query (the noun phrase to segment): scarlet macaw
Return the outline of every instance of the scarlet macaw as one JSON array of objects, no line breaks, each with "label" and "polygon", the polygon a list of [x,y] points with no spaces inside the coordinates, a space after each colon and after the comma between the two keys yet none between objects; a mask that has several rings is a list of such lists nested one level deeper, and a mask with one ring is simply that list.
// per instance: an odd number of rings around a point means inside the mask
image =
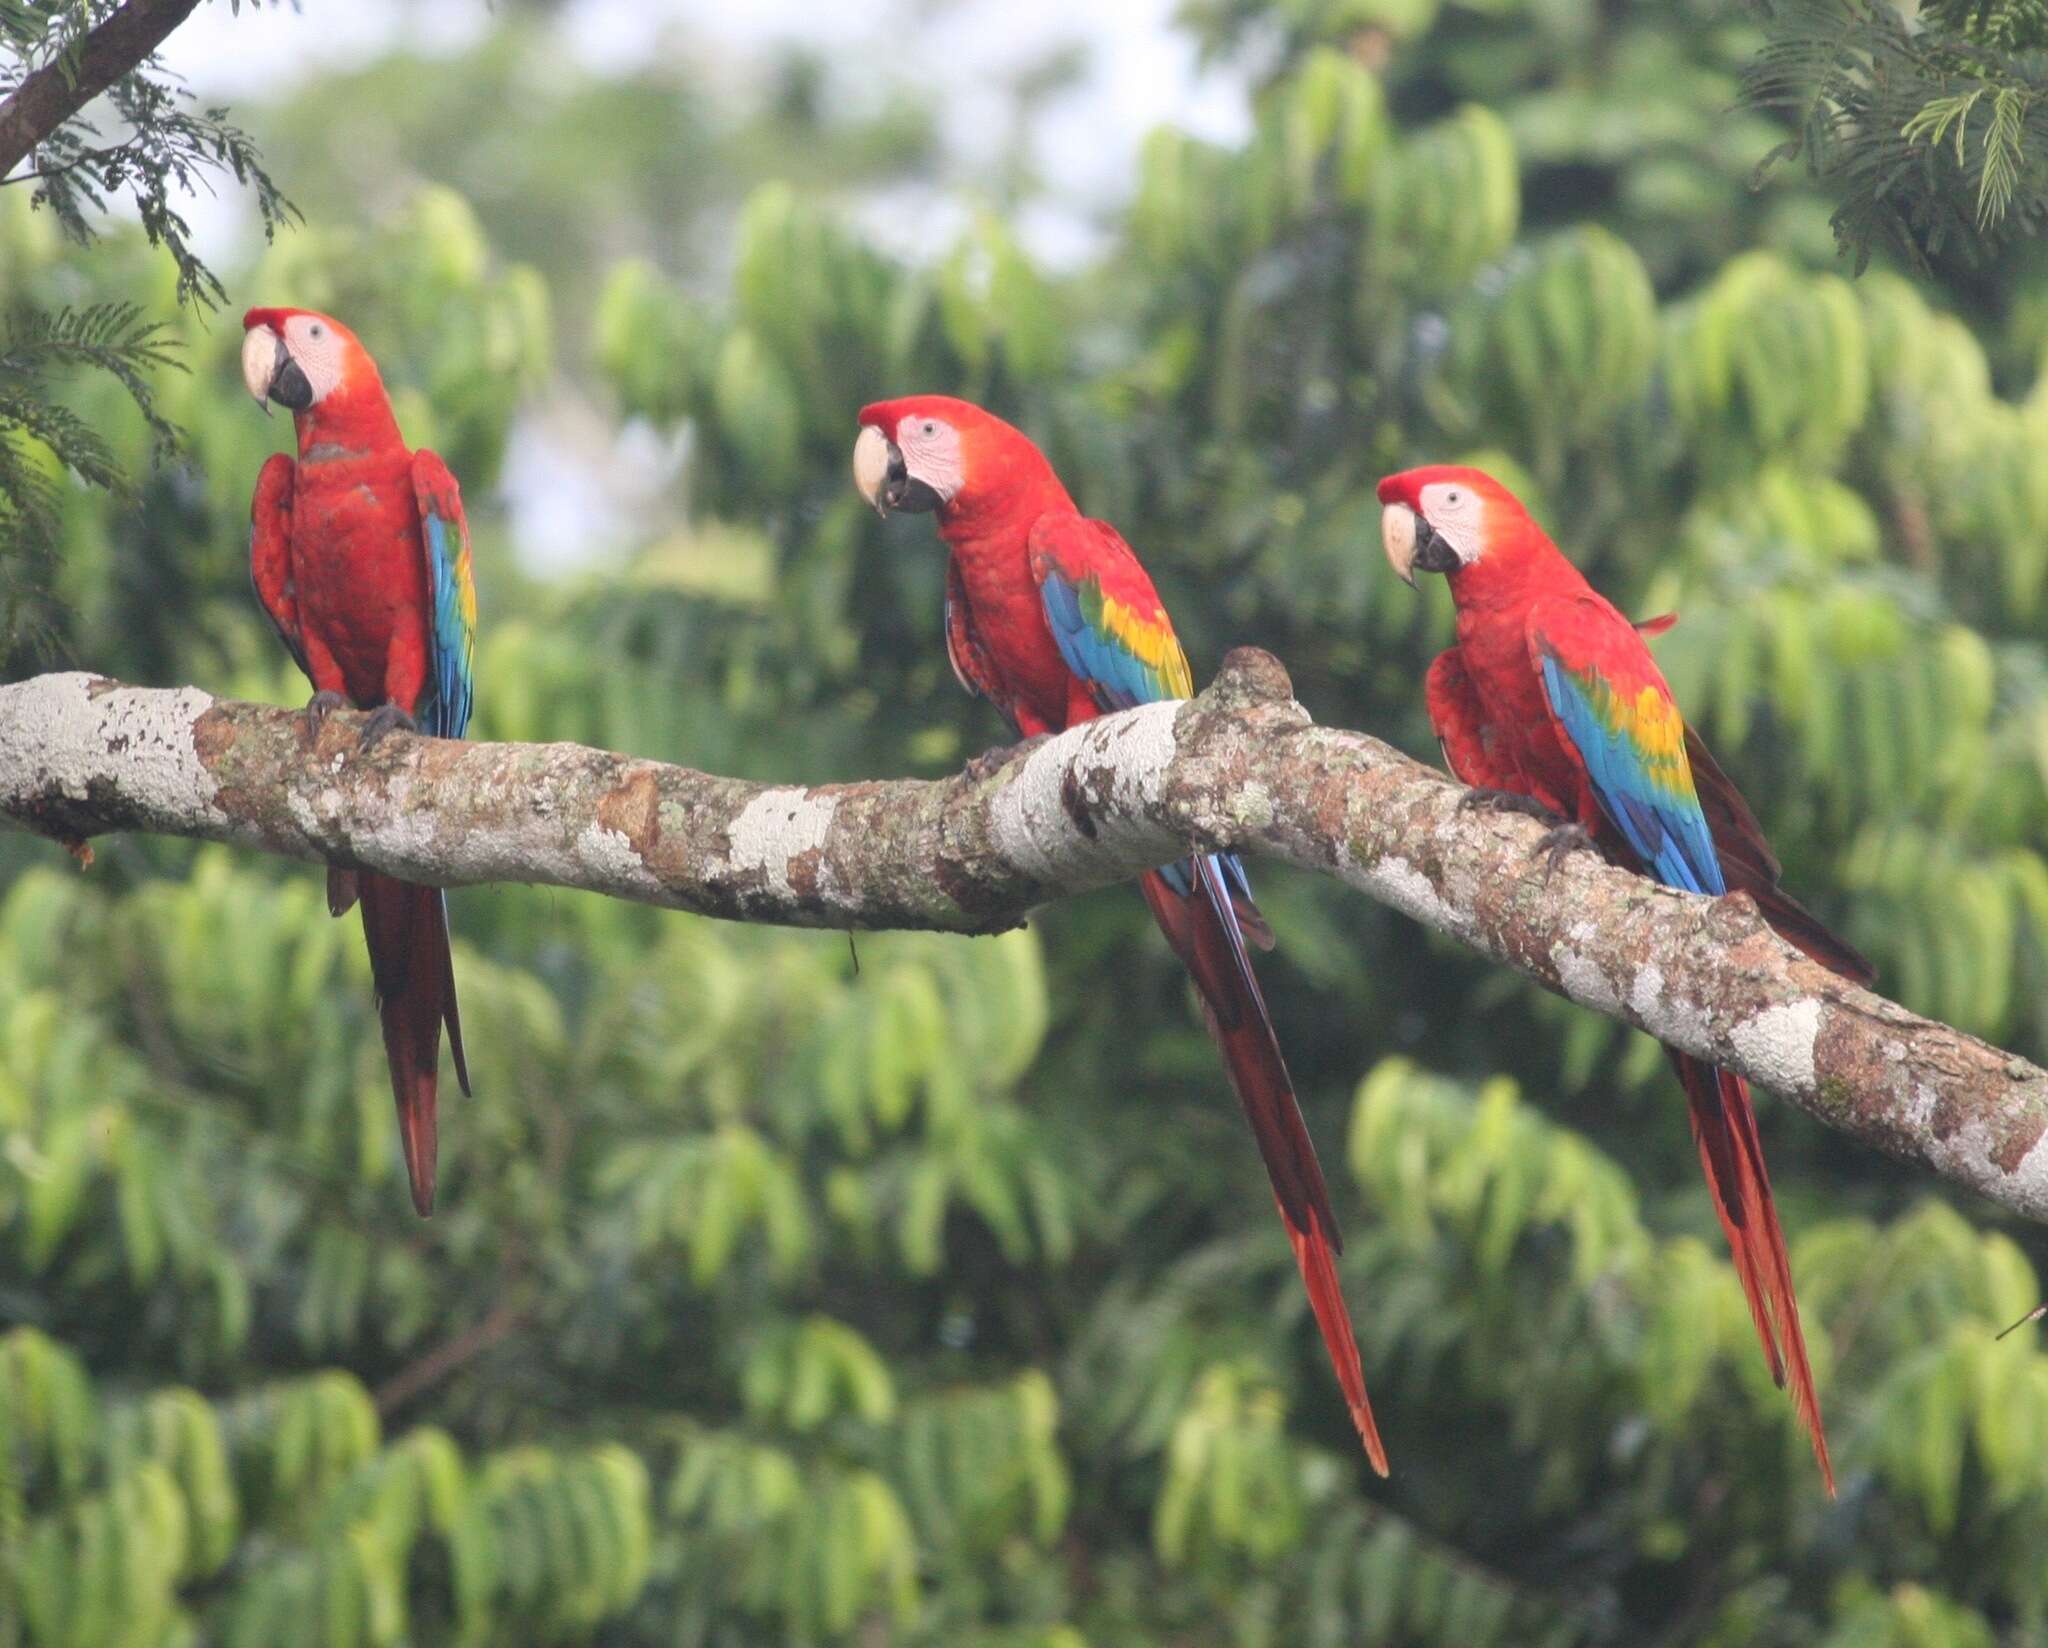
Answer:
[{"label": "scarlet macaw", "polygon": [[[1671,886],[1706,895],[1745,891],[1786,940],[1845,977],[1868,983],[1870,964],[1779,888],[1780,869],[1751,810],[1681,715],[1641,635],[1669,627],[1669,616],[1635,627],[1589,585],[1506,488],[1475,469],[1435,465],[1382,479],[1383,547],[1396,572],[1412,585],[1416,570],[1444,573],[1457,609],[1457,642],[1434,660],[1425,680],[1427,709],[1453,774],[1475,789],[1474,801],[1553,816],[1552,854],[1590,840],[1608,859]],[[1708,1183],[1774,1380],[1791,1388],[1831,1496],[1834,1482],[1787,1259],[1747,1085],[1741,1078],[1672,1050]]]},{"label": "scarlet macaw", "polygon": [[[949,659],[963,688],[991,700],[1019,737],[1055,732],[1136,704],[1193,695],[1190,668],[1148,575],[1113,526],[1082,517],[1043,453],[1019,430],[970,403],[937,395],[873,403],[861,410],[853,470],[859,490],[877,510],[933,511],[949,553],[944,622]],[[1341,1241],[1323,1177],[1247,953],[1247,940],[1268,949],[1273,939],[1233,855],[1197,855],[1144,876],[1140,887],[1167,940],[1190,971],[1265,1163],[1318,1323],[1367,1454],[1380,1475],[1388,1472],[1335,1264]]]},{"label": "scarlet macaw", "polygon": [[[260,471],[252,506],[251,565],[256,594],[287,648],[316,689],[306,712],[312,731],[336,707],[372,710],[360,740],[365,748],[397,725],[450,739],[463,737],[471,712],[476,601],[466,523],[455,479],[438,455],[406,449],[374,361],[349,329],[327,316],[298,309],[254,308],[245,313],[242,367],[246,386],[265,411],[272,400],[293,412],[299,455],[273,454]],[[371,872],[329,868],[328,908],[339,917],[359,898],[413,1202],[421,1215],[432,1212],[436,1175],[436,1102],[441,1026],[445,1020],[459,1084],[469,1094],[442,891]]]}]

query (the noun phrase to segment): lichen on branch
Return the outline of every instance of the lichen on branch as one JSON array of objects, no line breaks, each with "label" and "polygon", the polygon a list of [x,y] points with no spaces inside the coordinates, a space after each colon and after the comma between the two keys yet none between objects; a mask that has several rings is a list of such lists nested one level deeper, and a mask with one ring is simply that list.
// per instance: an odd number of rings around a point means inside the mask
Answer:
[{"label": "lichen on branch", "polygon": [[981,934],[1017,924],[1037,905],[1128,879],[1189,849],[1227,848],[1330,876],[1574,1000],[1768,1086],[1830,1125],[2048,1222],[2048,1072],[1838,978],[1780,941],[1745,897],[1711,900],[1657,886],[1582,852],[1547,874],[1536,820],[1459,807],[1460,787],[1368,735],[1313,725],[1276,659],[1245,648],[1195,700],[1142,706],[1031,744],[952,778],[811,786],[751,783],[583,746],[465,743],[393,733],[368,752],[358,749],[359,716],[333,715],[313,740],[297,711],[63,673],[0,688],[0,820],[72,844],[116,830],[173,835],[370,868],[446,886],[513,881],[561,886],[734,920],[833,928],[922,928]]}]

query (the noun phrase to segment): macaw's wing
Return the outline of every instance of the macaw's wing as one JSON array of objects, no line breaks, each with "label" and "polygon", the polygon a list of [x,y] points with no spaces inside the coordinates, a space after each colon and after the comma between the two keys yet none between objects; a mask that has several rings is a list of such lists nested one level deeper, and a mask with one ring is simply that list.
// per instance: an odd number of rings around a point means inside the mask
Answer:
[{"label": "macaw's wing", "polygon": [[1476,788],[1513,791],[1519,790],[1518,774],[1500,749],[1496,729],[1489,721],[1456,646],[1437,655],[1425,676],[1425,705],[1449,771],[1463,783]]},{"label": "macaw's wing", "polygon": [[473,658],[477,611],[469,537],[456,480],[436,454],[422,450],[413,455],[412,478],[420,522],[429,596],[430,661],[427,696],[418,718],[422,729],[439,737],[461,738],[467,729],[473,702]]},{"label": "macaw's wing", "polygon": [[957,563],[948,555],[944,613],[947,654],[956,679],[967,693],[987,699],[1009,716],[1009,708],[1000,675],[976,625]]},{"label": "macaw's wing", "polygon": [[1875,981],[1876,971],[1866,957],[1834,933],[1779,885],[1781,868],[1749,806],[1694,730],[1687,728],[1686,750],[1699,797],[1719,856],[1728,890],[1749,894],[1769,924],[1786,941],[1838,975],[1865,986]]},{"label": "macaw's wing", "polygon": [[[1692,727],[1688,727],[1684,738],[1687,761],[1728,890],[1746,893],[1756,902],[1768,923],[1788,942],[1839,975],[1866,986],[1875,980],[1875,968],[1856,949],[1836,935],[1780,887],[1781,867],[1750,807]],[[1636,622],[1635,629],[1645,637],[1661,635],[1675,625],[1679,616],[1674,612]]]},{"label": "macaw's wing", "polygon": [[1542,683],[1555,732],[1582,764],[1604,815],[1625,840],[1649,874],[1669,885],[1714,896],[1726,891],[1723,872],[1687,760],[1685,722],[1638,632],[1602,599],[1583,595],[1538,601],[1529,613],[1525,632],[1532,662]]},{"label": "macaw's wing", "polygon": [[[1097,707],[1108,713],[1148,702],[1192,697],[1194,689],[1190,667],[1152,582],[1122,536],[1109,524],[1065,513],[1041,516],[1027,540],[1030,568],[1040,590],[1046,620],[1064,663],[1086,686]],[[1273,949],[1274,934],[1252,898],[1247,876],[1235,854],[1219,854],[1216,859],[1244,938],[1258,949]],[[1193,891],[1184,865],[1163,872],[1179,892]]]},{"label": "macaw's wing", "polygon": [[1070,514],[1047,514],[1036,521],[1028,537],[1029,565],[1040,590],[1047,622],[1066,666],[1085,683],[1098,707],[1107,712],[1158,700],[1190,697],[1193,693],[1192,674],[1163,605],[1137,558],[1112,526]]},{"label": "macaw's wing", "polygon": [[[1639,633],[1609,605],[1595,597],[1578,596],[1540,601],[1528,615],[1525,638],[1544,689],[1555,731],[1583,765],[1604,815],[1627,842],[1646,871],[1669,885],[1716,896],[1727,890],[1722,861],[1694,779],[1685,724]],[[1781,1386],[1789,1382],[1831,1495],[1833,1479],[1782,1232],[1777,1218],[1747,1085],[1742,1079],[1672,1049],[1671,1056],[1688,1094],[1690,1120],[1718,1215],[1772,1376]],[[1718,768],[1712,768],[1716,814],[1730,830],[1755,831],[1755,822]],[[1738,875],[1775,863],[1757,840],[1731,859]]]},{"label": "macaw's wing", "polygon": [[252,581],[258,600],[293,659],[310,680],[311,672],[300,630],[297,590],[291,555],[291,523],[296,474],[295,461],[286,453],[275,453],[263,464],[252,500],[250,548]]}]

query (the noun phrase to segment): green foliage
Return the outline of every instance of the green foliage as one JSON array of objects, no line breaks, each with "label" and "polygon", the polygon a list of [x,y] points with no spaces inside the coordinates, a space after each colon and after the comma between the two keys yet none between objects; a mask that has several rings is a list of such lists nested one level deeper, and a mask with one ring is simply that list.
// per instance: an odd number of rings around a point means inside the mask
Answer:
[{"label": "green foliage", "polygon": [[[254,145],[220,107],[200,107],[189,90],[149,59],[120,72],[106,92],[106,106],[121,136],[106,142],[99,121],[80,112],[39,136],[30,166],[6,176],[5,185],[33,184],[33,202],[49,210],[67,236],[81,246],[91,243],[112,196],[129,195],[149,244],[165,249],[177,270],[177,299],[212,305],[225,300],[226,288],[194,251],[178,202],[223,173],[250,191],[267,237],[293,219],[295,210],[264,170]],[[87,34],[121,10],[118,0],[70,0],[64,4],[0,6],[0,92],[11,92],[31,75],[46,69],[73,76]]]},{"label": "green foliage", "polygon": [[39,642],[52,630],[52,615],[37,609],[47,598],[68,477],[128,501],[129,480],[102,433],[52,394],[51,375],[98,370],[118,382],[154,436],[160,453],[174,446],[178,431],[159,414],[148,373],[180,364],[171,356],[163,322],[147,320],[133,303],[105,303],[80,311],[27,311],[17,318],[0,354],[0,533],[9,543],[9,563],[0,579],[0,654],[22,641]]},{"label": "green foliage", "polygon": [[[0,1504],[0,1643],[565,1643],[1050,1648],[1096,1645],[2029,1643],[2048,1630],[2048,1362],[2033,1331],[1992,1338],[2041,1298],[2042,1239],[1766,1104],[1767,1143],[1844,1495],[1824,1506],[1792,1409],[1768,1380],[1659,1050],[1317,881],[1258,871],[1281,950],[1261,966],[1349,1239],[1343,1269],[1396,1476],[1370,1479],[1183,975],[1127,894],[1074,901],[995,941],[755,931],[527,888],[451,896],[475,1101],[444,1095],[442,1210],[407,1216],[361,941],[303,867],[163,842],[107,842],[91,876],[19,839],[0,848],[0,1315]],[[1242,640],[1278,651],[1315,716],[1434,753],[1415,689],[1448,617],[1386,576],[1373,482],[1402,463],[1469,457],[1509,479],[1626,611],[1683,615],[1656,648],[1680,698],[1757,806],[1798,891],[1879,960],[1887,990],[2038,1059],[2048,1050],[2048,536],[2039,304],[2021,265],[1946,299],[1897,274],[1832,275],[1831,196],[1789,174],[1748,187],[1771,123],[1730,107],[1761,36],[1706,6],[1226,0],[1186,19],[1218,71],[1256,82],[1244,143],[1156,133],[1098,254],[1057,274],[1006,217],[926,213],[933,112],[861,66],[778,69],[755,96],[655,61],[606,77],[523,7],[469,49],[320,76],[251,123],[318,214],[234,281],[240,298],[333,306],[373,343],[411,438],[440,446],[465,482],[483,594],[478,736],[575,740],[779,780],[945,772],[998,735],[988,708],[958,693],[939,646],[940,559],[925,522],[875,523],[845,484],[855,408],[922,387],[978,395],[1045,441],[1085,509],[1118,522],[1154,570],[1199,673]],[[67,486],[56,511],[58,646],[90,668],[294,703],[305,691],[246,596],[248,488],[280,436],[239,394],[232,329],[168,321],[192,370],[152,384],[188,452],[125,505]],[[665,491],[624,491],[589,563],[549,574],[521,562],[496,483],[529,500],[534,432],[555,445],[675,466]],[[77,261],[17,192],[0,191],[0,257],[11,305],[176,314],[175,272],[134,232]],[[65,401],[130,474],[154,439],[117,382],[89,374]],[[903,257],[906,197],[929,250]]]},{"label": "green foliage", "polygon": [[1767,165],[1798,157],[1841,198],[1832,220],[1839,244],[1862,267],[1877,247],[1893,250],[1920,264],[1951,249],[1975,258],[2038,229],[2048,211],[2048,175],[2042,164],[2048,14],[2037,0],[1951,0],[1919,6],[1915,17],[1885,0],[1765,0],[1771,37],[1750,72],[1747,91],[1753,103],[1794,112],[1797,134],[1771,153]]},{"label": "green foliage", "polygon": [[1455,289],[1500,256],[1514,239],[1521,201],[1512,139],[1498,116],[1482,106],[1470,105],[1404,142],[1389,163],[1375,171],[1366,226],[1365,256],[1376,279],[1398,288]]},{"label": "green foliage", "polygon": [[[1606,231],[1594,227],[1563,232],[1502,273],[1497,289],[1473,294],[1469,310],[1453,321],[1453,357],[1448,374],[1464,407],[1489,406],[1513,431],[1517,448],[1553,457],[1575,437],[1610,425],[1617,412],[1640,399],[1647,386],[1657,349],[1657,306],[1647,272],[1630,247]],[[1561,397],[1570,412],[1558,417]]]},{"label": "green foliage", "polygon": [[[75,309],[69,292],[53,308],[30,307],[17,289],[6,300],[8,337],[0,358],[0,565],[0,659],[22,646],[44,651],[58,634],[58,617],[50,607],[60,511],[73,487],[93,488],[129,505],[134,483],[102,433],[55,395],[49,376],[101,373],[127,394],[152,435],[156,460],[175,449],[180,431],[160,413],[153,375],[179,363],[168,324],[121,300]],[[29,205],[45,211],[74,249],[92,244],[111,197],[128,194],[149,246],[163,248],[175,269],[177,302],[209,308],[225,300],[226,289],[193,249],[179,202],[223,173],[250,190],[267,237],[295,214],[265,171],[249,138],[217,107],[197,109],[191,93],[150,59],[115,78],[103,100],[122,136],[106,141],[98,102],[40,134],[27,164],[0,178],[0,189],[30,183]],[[0,6],[0,94],[11,93],[35,73],[76,76],[86,35],[121,10],[115,0],[69,0],[63,4]],[[12,275],[15,257],[0,259]]]},{"label": "green foliage", "polygon": [[1674,311],[1668,324],[1665,376],[1674,422],[1702,466],[1747,467],[1764,459],[1792,459],[1824,472],[1869,411],[1869,373],[1854,292],[1836,276],[1803,276],[1766,252],[1735,259],[1702,293]]},{"label": "green foliage", "polygon": [[[16,1399],[5,1458],[27,1478],[11,1477],[13,1529],[0,1570],[0,1617],[36,1645],[187,1642],[218,1630],[220,1641],[257,1645],[305,1636],[342,1648],[413,1641],[488,1642],[515,1628],[554,1641],[630,1608],[646,1584],[650,1533],[648,1476],[635,1455],[619,1447],[505,1449],[469,1466],[446,1434],[423,1427],[385,1443],[371,1396],[350,1376],[335,1371],[255,1390],[223,1409],[186,1390],[167,1386],[94,1415],[95,1395],[74,1357],[25,1327],[0,1339],[0,1386]],[[449,1576],[444,1609],[428,1617],[413,1602],[407,1566],[432,1550]],[[219,1581],[234,1557],[233,1592],[194,1615],[180,1595]]]}]

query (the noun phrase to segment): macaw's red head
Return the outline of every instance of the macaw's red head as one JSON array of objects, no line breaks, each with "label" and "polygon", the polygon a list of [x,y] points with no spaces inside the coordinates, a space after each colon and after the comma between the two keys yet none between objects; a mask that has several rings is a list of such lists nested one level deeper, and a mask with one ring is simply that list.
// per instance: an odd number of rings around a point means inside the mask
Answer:
[{"label": "macaw's red head", "polygon": [[273,400],[302,418],[316,411],[331,418],[354,412],[388,411],[388,400],[373,359],[349,329],[325,314],[292,308],[250,308],[244,315],[245,336],[241,358],[244,383],[265,411]]},{"label": "macaw's red head", "polygon": [[1413,587],[1417,570],[1452,574],[1479,563],[1511,556],[1542,536],[1519,501],[1505,487],[1479,469],[1438,464],[1386,476],[1376,489],[1383,506],[1382,545],[1394,571]]},{"label": "macaw's red head", "polygon": [[937,511],[943,523],[966,516],[983,517],[1014,506],[1028,506],[1033,519],[1047,508],[1070,503],[1048,460],[1021,430],[969,402],[948,396],[919,395],[868,404],[859,414],[861,430],[853,452],[853,474],[858,491],[880,513]]}]

